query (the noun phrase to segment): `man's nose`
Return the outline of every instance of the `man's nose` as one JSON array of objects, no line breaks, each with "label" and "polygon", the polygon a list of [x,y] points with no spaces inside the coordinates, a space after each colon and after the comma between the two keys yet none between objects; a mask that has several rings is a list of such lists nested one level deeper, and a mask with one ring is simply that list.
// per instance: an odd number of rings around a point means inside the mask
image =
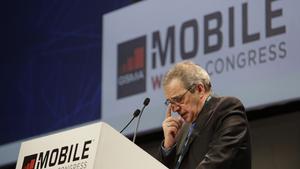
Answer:
[{"label": "man's nose", "polygon": [[180,110],[180,106],[175,104],[172,104],[172,108],[171,106],[173,112],[178,112]]}]

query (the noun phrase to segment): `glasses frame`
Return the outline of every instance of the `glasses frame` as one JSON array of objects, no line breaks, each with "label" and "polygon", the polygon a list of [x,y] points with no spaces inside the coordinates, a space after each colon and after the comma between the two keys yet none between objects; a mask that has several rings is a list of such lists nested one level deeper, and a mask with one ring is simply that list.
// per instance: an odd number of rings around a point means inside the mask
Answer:
[{"label": "glasses frame", "polygon": [[196,86],[196,84],[192,84],[192,85],[188,87],[184,93],[180,95],[172,97],[171,99],[166,99],[164,103],[167,107],[168,106],[171,104],[176,104],[176,105],[180,104],[180,103],[185,95],[190,91]]}]

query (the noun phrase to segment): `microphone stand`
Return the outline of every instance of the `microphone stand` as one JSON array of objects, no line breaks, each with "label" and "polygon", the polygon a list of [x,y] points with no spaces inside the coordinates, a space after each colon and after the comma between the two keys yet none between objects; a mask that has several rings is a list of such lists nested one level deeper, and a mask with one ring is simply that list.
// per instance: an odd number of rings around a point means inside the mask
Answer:
[{"label": "microphone stand", "polygon": [[137,124],[135,130],[133,139],[133,143],[135,143],[136,138],[138,130],[138,129],[140,122],[141,117],[144,110],[147,105],[149,104],[150,100],[151,99],[147,98],[144,100],[144,105],[142,109],[140,114],[139,115]]},{"label": "microphone stand", "polygon": [[121,133],[130,125],[128,124],[132,124],[131,123],[134,119],[135,118],[140,115],[140,112],[142,112],[138,109],[134,111],[136,112],[133,113],[133,117],[131,119],[126,125],[120,132]]},{"label": "microphone stand", "polygon": [[133,139],[133,143],[135,143],[137,133],[140,121],[141,117],[143,111],[146,106],[143,106],[143,107],[140,114],[139,115],[137,123],[135,130]]}]

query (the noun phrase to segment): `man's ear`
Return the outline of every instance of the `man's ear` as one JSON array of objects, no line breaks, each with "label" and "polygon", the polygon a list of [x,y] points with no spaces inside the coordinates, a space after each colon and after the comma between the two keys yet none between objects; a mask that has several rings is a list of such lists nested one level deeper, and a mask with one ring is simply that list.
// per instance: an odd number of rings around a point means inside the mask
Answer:
[{"label": "man's ear", "polygon": [[205,93],[205,89],[203,85],[204,84],[198,84],[196,85],[196,89],[200,94],[204,94]]}]

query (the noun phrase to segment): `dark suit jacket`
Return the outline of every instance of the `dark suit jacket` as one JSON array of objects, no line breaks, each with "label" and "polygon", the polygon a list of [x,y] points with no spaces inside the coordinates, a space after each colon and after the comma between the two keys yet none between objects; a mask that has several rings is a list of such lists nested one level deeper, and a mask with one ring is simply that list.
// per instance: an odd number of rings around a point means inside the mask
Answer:
[{"label": "dark suit jacket", "polygon": [[[189,140],[187,153],[184,156],[180,168],[185,169],[247,169],[251,169],[251,149],[249,129],[248,123],[244,108],[242,104],[238,99],[231,97],[212,97],[204,106],[195,122],[195,125]],[[176,148],[174,148],[166,155],[163,149],[160,148],[158,159],[169,168],[174,168],[184,141],[189,127],[187,123],[183,125],[176,144]]]}]

